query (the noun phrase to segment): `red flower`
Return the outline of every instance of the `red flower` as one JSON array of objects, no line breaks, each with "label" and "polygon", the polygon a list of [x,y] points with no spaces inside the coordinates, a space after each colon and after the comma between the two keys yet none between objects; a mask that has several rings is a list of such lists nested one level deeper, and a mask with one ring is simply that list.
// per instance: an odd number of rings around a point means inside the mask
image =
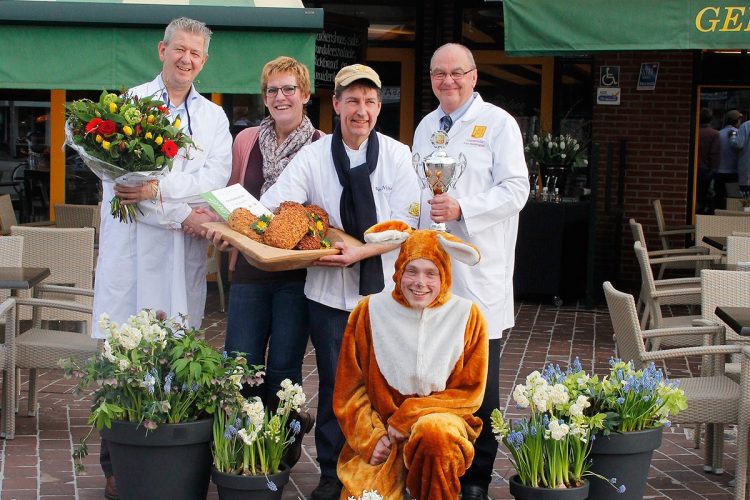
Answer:
[{"label": "red flower", "polygon": [[170,113],[168,107],[165,105],[161,105],[163,106],[159,106],[158,108],[161,113],[165,115],[169,115]]},{"label": "red flower", "polygon": [[116,132],[116,125],[114,121],[108,120],[104,120],[99,124],[98,129],[98,133],[105,136],[110,136]]},{"label": "red flower", "polygon": [[103,121],[101,118],[93,118],[85,127],[86,134],[87,133],[92,133],[96,132],[98,127],[100,126]]},{"label": "red flower", "polygon": [[178,148],[176,144],[171,140],[168,139],[164,141],[161,150],[167,158],[173,158],[178,153]]}]

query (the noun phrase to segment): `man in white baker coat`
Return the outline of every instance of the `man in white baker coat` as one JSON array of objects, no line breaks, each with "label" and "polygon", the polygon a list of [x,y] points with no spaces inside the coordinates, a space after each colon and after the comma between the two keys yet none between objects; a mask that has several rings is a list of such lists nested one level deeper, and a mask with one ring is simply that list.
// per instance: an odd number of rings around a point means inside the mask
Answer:
[{"label": "man in white baker coat", "polygon": [[487,321],[489,342],[489,366],[485,397],[477,415],[483,419],[483,429],[475,444],[475,457],[472,465],[461,480],[463,500],[486,499],[498,444],[491,432],[490,412],[499,405],[499,373],[500,341],[503,330],[514,326],[513,281],[514,257],[519,213],[526,202],[529,192],[528,174],[524,157],[522,136],[514,118],[501,108],[486,102],[474,90],[477,80],[477,69],[471,51],[462,45],[450,43],[437,48],[430,63],[431,88],[441,105],[420,122],[415,132],[413,151],[423,158],[434,150],[430,140],[437,130],[448,131],[447,154],[456,159],[462,152],[468,161],[465,171],[449,192],[433,196],[429,190],[423,190],[420,228],[428,228],[432,222],[445,223],[449,232],[477,246],[482,256],[480,263],[472,268],[460,263],[453,265],[453,292],[478,304]]},{"label": "man in white baker coat", "polygon": [[[201,233],[200,225],[208,216],[194,210],[202,204],[201,193],[226,186],[231,170],[231,138],[227,116],[222,109],[199,94],[192,85],[207,60],[211,31],[204,23],[186,18],[177,18],[166,27],[163,41],[158,43],[158,55],[163,64],[161,73],[152,81],[133,88],[130,92],[139,96],[154,96],[165,103],[173,119],[179,116],[181,128],[192,137],[193,145],[186,151],[182,149],[174,160],[172,170],[156,184],[150,183],[134,187],[116,185],[110,181],[103,181],[100,242],[94,293],[93,315],[94,319],[93,337],[100,338],[106,336],[98,329],[97,320],[102,313],[107,313],[111,320],[121,324],[142,308],[160,309],[171,315],[186,314],[189,325],[199,327],[203,318],[206,294],[207,239],[188,237],[183,230]],[[115,194],[126,204],[137,204],[141,212],[135,223],[122,223],[110,216],[108,202]],[[106,498],[116,497],[111,467],[105,450],[101,460],[107,481]]]}]

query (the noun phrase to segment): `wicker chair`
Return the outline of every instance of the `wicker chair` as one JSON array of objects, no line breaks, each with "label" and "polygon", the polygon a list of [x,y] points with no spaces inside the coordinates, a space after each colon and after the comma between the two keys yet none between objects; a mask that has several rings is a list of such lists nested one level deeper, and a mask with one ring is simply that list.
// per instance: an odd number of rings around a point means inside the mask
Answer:
[{"label": "wicker chair", "polygon": [[3,399],[3,407],[2,414],[0,418],[0,428],[5,439],[13,439],[15,431],[15,389],[16,371],[15,356],[16,352],[15,345],[16,337],[15,337],[16,315],[15,300],[10,298],[0,303],[0,313],[6,326],[4,338],[2,343],[0,343],[0,369],[3,373],[2,391]]},{"label": "wicker chair", "polygon": [[721,250],[709,246],[702,242],[702,237],[707,236],[726,237],[732,235],[734,231],[750,232],[750,217],[743,217],[712,215],[696,215],[696,243],[708,247],[711,254],[722,255]]},{"label": "wicker chair", "polygon": [[[641,328],[648,328],[688,327],[692,325],[693,320],[702,318],[696,315],[669,317],[663,317],[661,307],[665,305],[696,305],[701,303],[701,292],[699,280],[694,278],[665,280],[660,280],[660,284],[667,282],[671,286],[662,286],[657,288],[651,269],[651,262],[646,252],[640,242],[634,242],[634,250],[640,267],[642,280],[641,297],[644,304],[644,309],[641,315]],[[686,336],[679,339],[681,345],[699,345],[702,341],[701,336]],[[656,338],[652,343],[652,348],[659,349],[662,341]],[[669,343],[673,342],[678,339],[664,339]]]},{"label": "wicker chair", "polygon": [[750,216],[750,212],[746,212],[741,210],[731,210],[717,209],[714,211],[714,215],[731,216]]},{"label": "wicker chair", "polygon": [[[80,304],[72,300],[52,300],[32,298],[17,298],[16,303],[20,306],[30,306],[33,311],[31,328],[20,333],[16,339],[16,367],[29,369],[28,404],[28,416],[36,415],[37,398],[36,383],[37,369],[58,369],[60,359],[73,358],[81,364],[98,352],[98,341],[83,333],[49,329],[43,326],[41,318],[42,311],[52,309],[56,310],[73,311],[90,317],[92,313],[91,307]],[[44,292],[53,292],[56,296],[67,295],[93,297],[93,290],[51,285],[41,285],[37,287]]]},{"label": "wicker chair", "polygon": [[[45,228],[14,226],[11,230],[11,235],[24,237],[23,265],[27,267],[45,267],[50,269],[51,274],[44,282],[45,284],[62,285],[89,290],[93,289],[94,237],[94,228]],[[41,319],[49,321],[64,321],[83,322],[85,331],[89,331],[91,315],[73,309],[71,310],[43,310]],[[73,300],[83,306],[89,307],[93,304],[90,296],[72,296],[67,295],[49,295],[44,298],[60,300]],[[17,313],[21,320],[31,319],[31,309],[22,306]],[[18,293],[18,297],[29,297],[30,293],[23,291]],[[37,291],[43,291],[38,286]]]},{"label": "wicker chair", "polygon": [[80,228],[93,227],[95,230],[95,241],[98,241],[98,237],[100,214],[100,205],[54,204],[55,216],[55,223],[58,228]]},{"label": "wicker chair", "polygon": [[727,210],[742,210],[742,199],[740,198],[734,198],[730,197],[728,198],[727,199],[727,204],[726,206]]},{"label": "wicker chair", "polygon": [[[695,237],[695,225],[686,225],[667,227],[663,213],[661,201],[657,199],[652,202],[654,208],[658,231],[662,244],[663,249],[666,250],[675,247],[670,247],[669,238],[673,236],[690,236],[693,240]],[[679,248],[684,247],[682,244]]]},{"label": "wicker chair", "polygon": [[[705,336],[707,345],[647,352],[644,341],[658,337],[664,338],[684,335],[684,329],[677,328],[642,331],[639,325],[633,297],[616,290],[608,281],[603,286],[615,334],[618,350],[622,359],[633,362],[638,369],[648,363],[694,355],[709,356],[716,358],[712,364],[713,373],[706,376],[677,379],[687,399],[687,409],[672,417],[673,423],[712,423],[714,428],[710,436],[713,444],[705,446],[704,468],[713,470],[717,473],[723,472],[723,424],[737,424],[738,433],[737,444],[735,499],[745,499],[748,458],[748,432],[750,425],[750,348],[733,345],[715,345],[722,338],[724,328],[716,325],[694,328],[692,333],[698,331]],[[742,352],[742,374],[740,384],[723,374],[723,362],[725,355]]]},{"label": "wicker chair", "polygon": [[[708,255],[708,250],[704,247],[691,247],[687,248],[662,250],[648,250],[649,259],[659,259],[664,258],[659,265],[658,281],[662,279],[667,269],[690,269],[695,272],[704,267],[701,263],[701,259],[697,260],[689,259],[665,259],[671,257],[687,257],[704,255]],[[643,248],[648,248],[643,230],[642,225],[631,218],[629,222],[634,241],[640,241]]]},{"label": "wicker chair", "polygon": [[732,264],[736,265],[740,262],[750,262],[750,237],[734,236],[729,236],[727,239],[727,264]]},{"label": "wicker chair", "polygon": [[[0,239],[0,267],[22,267],[23,238],[18,236],[2,236]],[[4,301],[9,297],[10,293],[8,290],[0,289],[0,301]],[[3,324],[1,318],[0,320],[0,324]]]},{"label": "wicker chair", "polygon": [[[0,196],[0,235],[5,235],[10,234],[11,227],[14,226],[19,225],[16,216],[12,203],[10,195],[6,194]],[[32,222],[20,224],[24,226],[34,226],[38,227],[43,226],[50,226],[50,221],[38,221],[36,222]]]}]

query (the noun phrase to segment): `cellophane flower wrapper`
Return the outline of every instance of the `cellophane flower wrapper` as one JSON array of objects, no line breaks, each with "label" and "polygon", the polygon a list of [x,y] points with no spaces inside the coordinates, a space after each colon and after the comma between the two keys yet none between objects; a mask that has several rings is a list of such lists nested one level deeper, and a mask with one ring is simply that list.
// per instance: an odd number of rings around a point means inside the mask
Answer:
[{"label": "cellophane flower wrapper", "polygon": [[[66,144],[77,152],[87,167],[102,180],[111,180],[118,184],[129,186],[137,186],[158,180],[170,170],[175,157],[193,141],[181,129],[179,115],[170,123],[169,112],[162,102],[150,97],[140,97],[124,93],[120,95],[103,92],[97,102],[84,99],[76,101],[67,106]],[[132,222],[136,220],[137,205],[123,205],[116,196],[110,202],[110,212],[122,222]]]}]

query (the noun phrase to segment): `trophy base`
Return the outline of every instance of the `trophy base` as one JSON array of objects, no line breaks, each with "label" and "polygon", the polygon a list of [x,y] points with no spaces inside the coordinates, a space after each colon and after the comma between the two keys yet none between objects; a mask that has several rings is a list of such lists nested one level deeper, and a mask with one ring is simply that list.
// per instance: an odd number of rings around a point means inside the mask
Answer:
[{"label": "trophy base", "polygon": [[445,223],[438,223],[432,222],[430,228],[431,230],[444,232],[448,232],[447,228]]}]

